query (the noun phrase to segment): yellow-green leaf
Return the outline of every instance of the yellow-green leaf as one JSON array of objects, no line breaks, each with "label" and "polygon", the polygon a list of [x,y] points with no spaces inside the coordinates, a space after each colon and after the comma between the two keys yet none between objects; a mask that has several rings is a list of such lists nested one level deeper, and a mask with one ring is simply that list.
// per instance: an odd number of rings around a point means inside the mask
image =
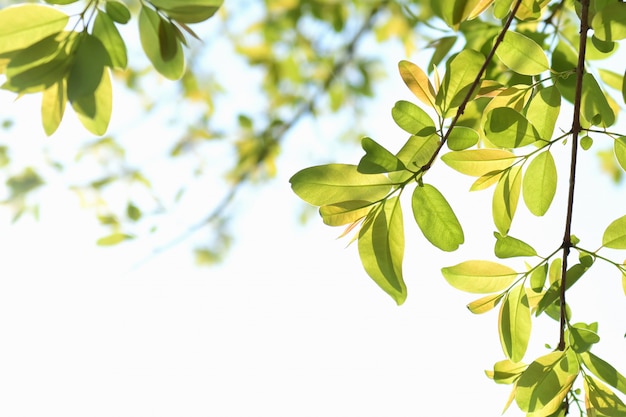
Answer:
[{"label": "yellow-green leaf", "polygon": [[549,208],[556,192],[557,182],[557,171],[555,163],[551,153],[547,150],[538,154],[529,164],[524,175],[523,182],[523,195],[525,203],[531,213],[537,216],[543,216]]},{"label": "yellow-green leaf", "polygon": [[410,134],[427,137],[435,133],[436,131],[435,125],[431,117],[422,109],[416,105],[407,101],[401,100],[396,102],[392,110],[392,116],[397,125]]},{"label": "yellow-green leaf", "polygon": [[612,365],[590,352],[582,352],[579,356],[581,357],[585,367],[594,374],[594,375],[626,395],[626,377],[616,370]]},{"label": "yellow-green leaf", "polygon": [[110,57],[111,63],[113,68],[125,69],[127,65],[127,49],[124,41],[112,20],[107,14],[101,12],[98,13],[94,22],[92,34],[99,39]]},{"label": "yellow-green leaf", "polygon": [[71,101],[72,106],[83,126],[93,134],[100,136],[105,134],[111,117],[112,107],[112,87],[109,70],[105,69],[102,74],[101,80],[95,91],[91,94],[77,97]]},{"label": "yellow-green leaf", "polygon": [[[443,115],[459,106],[467,97],[474,82],[479,73],[485,59],[481,53],[470,49],[464,49],[451,59],[447,61],[447,67],[441,87],[438,92],[436,98],[436,103],[439,107]],[[469,98],[470,99],[477,93],[478,88],[475,88]],[[480,79],[477,85],[480,86]]]},{"label": "yellow-green leaf", "polygon": [[464,234],[461,225],[449,204],[443,195],[433,186],[429,184],[425,184],[415,188],[412,198],[412,209],[417,224],[424,235],[433,245],[444,251],[455,251],[464,241]]},{"label": "yellow-green leaf", "polygon": [[510,236],[504,236],[498,232],[494,232],[494,236],[496,237],[496,242],[494,250],[495,254],[498,258],[507,258],[525,256],[537,256],[536,250],[528,244],[520,240]]},{"label": "yellow-green leaf", "polygon": [[21,4],[0,10],[0,54],[12,51],[21,50],[51,35],[61,32],[65,27],[69,19],[68,15],[54,8],[37,4]]},{"label": "yellow-green leaf", "polygon": [[626,171],[626,138],[624,135],[614,139],[614,152],[617,160],[621,168]]},{"label": "yellow-green leaf", "polygon": [[41,109],[42,115],[42,122],[46,135],[50,136],[56,131],[60,124],[65,111],[67,101],[66,84],[64,79],[63,79],[44,90],[42,96],[42,105]]},{"label": "yellow-green leaf", "polygon": [[[181,78],[184,73],[185,67],[185,62],[183,50],[179,40],[168,37],[164,38],[163,41],[172,41],[173,45],[163,45],[161,39],[164,35],[162,25],[165,24],[170,25],[170,23],[165,21],[152,9],[144,5],[141,9],[139,16],[139,28],[142,47],[147,56],[157,71],[167,78],[175,80]],[[163,51],[165,47],[167,54],[164,55],[170,59],[164,59]]]},{"label": "yellow-green leaf", "polygon": [[407,294],[402,272],[402,266],[404,251],[404,230],[402,212],[400,205],[400,200],[395,196],[384,201],[371,215],[367,217],[359,233],[358,240],[358,248],[361,261],[366,271],[371,278],[400,305],[405,301]]},{"label": "yellow-green leaf", "polygon": [[482,297],[469,303],[467,307],[472,313],[477,314],[482,314],[486,312],[490,311],[497,306],[503,297],[504,297],[505,293],[498,294],[493,294]]},{"label": "yellow-green leaf", "polygon": [[584,381],[584,387],[588,400],[594,408],[604,416],[619,417],[626,415],[626,406],[618,396],[601,382],[589,376],[585,376]]},{"label": "yellow-green leaf", "polygon": [[473,293],[485,294],[497,292],[507,289],[518,275],[514,270],[507,266],[495,262],[483,260],[472,260],[463,262],[454,266],[442,268],[442,274],[449,284],[462,291]]},{"label": "yellow-green leaf", "polygon": [[560,112],[561,96],[559,90],[554,85],[549,87],[540,89],[531,100],[527,110],[526,117],[539,134],[539,137],[545,141],[550,141]]},{"label": "yellow-green leaf", "polygon": [[606,41],[613,41],[626,38],[626,4],[619,2],[615,2],[606,6],[595,15],[592,21],[591,25],[594,30],[594,34],[598,39]]},{"label": "yellow-green leaf", "polygon": [[434,108],[435,103],[435,91],[425,72],[416,65],[406,60],[402,60],[398,64],[400,75],[407,86],[420,101]]},{"label": "yellow-green leaf", "polygon": [[494,369],[491,374],[491,378],[497,383],[502,384],[511,384],[515,382],[520,376],[528,367],[528,365],[520,362],[513,362],[509,359],[505,359],[494,364]]},{"label": "yellow-green leaf", "polygon": [[102,246],[109,246],[116,245],[126,240],[134,238],[133,236],[123,233],[117,232],[110,235],[101,238],[96,241],[97,245]]},{"label": "yellow-green leaf", "polygon": [[531,331],[531,317],[528,299],[524,286],[521,284],[513,288],[505,298],[504,302],[501,307],[499,317],[499,332],[501,344],[504,352],[506,356],[516,363],[521,361],[527,349]]},{"label": "yellow-green leaf", "polygon": [[505,148],[517,148],[531,144],[542,139],[537,131],[524,115],[511,108],[505,107],[499,107],[492,110],[487,114],[484,125],[486,138],[495,145]]},{"label": "yellow-green leaf", "polygon": [[626,249],[626,215],[615,220],[608,226],[603,235],[602,243],[604,247],[616,249]]},{"label": "yellow-green leaf", "polygon": [[581,103],[581,114],[588,123],[596,126],[607,127],[615,124],[615,114],[607,99],[607,97],[600,87],[593,75],[586,72],[583,76]]},{"label": "yellow-green leaf", "polygon": [[342,202],[354,200],[377,201],[385,197],[391,189],[391,182],[384,174],[363,174],[358,171],[356,166],[344,164],[330,164],[305,168],[291,177],[290,181],[293,191],[306,202],[318,206],[330,205]]},{"label": "yellow-green leaf", "polygon": [[371,202],[363,200],[358,200],[354,201],[345,201],[329,205],[321,206],[319,212],[325,224],[332,226],[338,226],[352,223],[366,216],[372,210],[374,206]]},{"label": "yellow-green leaf", "polygon": [[517,208],[521,189],[522,182],[521,167],[515,166],[501,177],[494,191],[492,202],[492,214],[495,226],[502,235],[507,235]]},{"label": "yellow-green leaf", "polygon": [[358,171],[365,174],[375,174],[406,170],[406,168],[399,158],[385,148],[369,137],[364,137],[361,142],[362,146],[366,153],[359,162]]},{"label": "yellow-green leaf", "polygon": [[549,64],[546,55],[541,46],[531,39],[517,32],[508,30],[502,42],[496,50],[496,54],[505,66],[518,73],[524,75],[537,75],[549,69]]},{"label": "yellow-green leaf", "polygon": [[447,139],[447,144],[449,149],[456,151],[460,151],[471,147],[477,144],[479,140],[479,134],[475,130],[468,127],[460,126],[455,126],[450,134]]},{"label": "yellow-green leaf", "polygon": [[454,152],[450,152],[443,155],[441,159],[450,167],[463,174],[471,176],[480,177],[489,173],[501,171],[511,166],[517,157],[508,150],[492,149],[477,149],[475,150],[466,150]]}]

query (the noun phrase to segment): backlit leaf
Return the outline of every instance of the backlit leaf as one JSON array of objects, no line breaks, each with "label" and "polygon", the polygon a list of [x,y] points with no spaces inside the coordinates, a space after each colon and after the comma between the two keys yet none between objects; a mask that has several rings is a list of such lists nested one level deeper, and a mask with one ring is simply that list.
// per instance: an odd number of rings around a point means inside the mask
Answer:
[{"label": "backlit leaf", "polygon": [[610,41],[620,40],[626,38],[626,4],[619,2],[615,2],[606,6],[598,13],[594,17],[591,24],[594,30],[594,36],[601,40]]},{"label": "backlit leaf", "polygon": [[[162,23],[163,19],[152,9],[144,5],[141,9],[139,16],[139,27],[141,44],[144,51],[157,71],[167,78],[175,80],[181,78],[184,73],[185,67],[185,61],[183,51],[179,41],[174,39],[175,46],[161,44],[161,36],[165,36],[159,33],[162,24],[170,24],[168,23]],[[165,54],[169,59],[164,59],[163,49],[165,46],[167,54]],[[167,38],[166,41],[172,41],[172,38]]]},{"label": "backlit leaf", "polygon": [[522,180],[521,169],[518,165],[510,169],[498,182],[494,191],[492,202],[492,214],[495,226],[502,235],[507,235],[512,223],[518,203],[521,190]]},{"label": "backlit leaf", "polygon": [[100,136],[105,134],[111,117],[112,107],[112,87],[109,70],[105,68],[102,74],[102,78],[96,89],[92,94],[80,96],[75,98],[71,101],[72,106],[83,126],[93,134]]},{"label": "backlit leaf", "polygon": [[588,351],[587,352],[583,352],[579,355],[582,360],[585,367],[597,377],[611,386],[615,388],[624,394],[626,394],[626,378],[611,365],[607,362]]},{"label": "backlit leaf", "polygon": [[68,15],[54,8],[37,4],[23,4],[5,8],[0,11],[0,54],[12,51],[21,50],[51,35],[61,32],[65,27],[69,19]]},{"label": "backlit leaf", "polygon": [[589,124],[604,127],[612,126],[615,121],[615,115],[613,110],[609,103],[605,94],[598,84],[594,76],[589,73],[584,73],[583,78],[581,105],[581,114]]},{"label": "backlit leaf", "polygon": [[[412,135],[396,155],[401,162],[409,169],[415,171],[427,164],[430,159],[438,147],[440,138],[437,134],[433,134],[426,137]],[[409,172],[401,172],[397,173],[390,173],[390,178],[397,183],[402,182],[409,178],[412,174]]]},{"label": "backlit leaf", "polygon": [[496,242],[494,251],[496,256],[499,258],[507,258],[525,256],[537,256],[535,249],[526,243],[510,236],[505,236],[495,231]]},{"label": "backlit leaf", "polygon": [[542,266],[538,267],[531,273],[530,278],[530,283],[532,290],[538,293],[542,291],[544,287],[547,276],[548,268],[548,264],[544,263]]},{"label": "backlit leaf", "polygon": [[507,148],[515,148],[525,146],[533,143],[542,139],[538,132],[530,122],[520,113],[513,109],[506,107],[500,107],[492,110],[488,113],[484,124],[485,134],[489,141],[500,147]]},{"label": "backlit leaf", "polygon": [[100,246],[111,246],[116,245],[126,240],[134,238],[133,236],[126,234],[117,232],[110,235],[101,238],[97,240],[96,244]]},{"label": "backlit leaf", "polygon": [[539,90],[531,100],[527,111],[526,116],[538,133],[540,138],[547,142],[551,139],[560,110],[561,96],[558,89],[554,86],[550,86]]},{"label": "backlit leaf", "polygon": [[504,297],[505,293],[498,294],[493,294],[482,297],[469,303],[467,307],[472,313],[477,314],[482,314],[486,312],[490,311],[497,306],[503,297]]},{"label": "backlit leaf", "polygon": [[364,137],[361,142],[362,146],[366,153],[366,155],[361,159],[357,168],[359,172],[366,174],[373,174],[391,172],[404,170],[406,169],[403,163],[393,154],[372,139],[367,137]]},{"label": "backlit leaf", "polygon": [[208,19],[214,15],[224,1],[222,0],[187,0],[183,1],[177,0],[151,0],[151,3],[159,9],[163,11],[171,18],[183,23],[198,23]]},{"label": "backlit leaf", "polygon": [[100,40],[93,35],[85,34],[78,42],[78,46],[75,53],[74,62],[70,70],[67,83],[68,97],[71,102],[81,97],[93,95],[100,84],[106,67],[111,65],[111,61],[107,51]]},{"label": "backlit leaf", "polygon": [[111,60],[112,68],[125,69],[127,65],[127,49],[124,41],[112,20],[106,13],[98,13],[94,22],[92,34],[99,39],[106,50]]},{"label": "backlit leaf", "polygon": [[466,150],[446,153],[441,158],[448,166],[463,174],[471,176],[479,177],[491,172],[496,172],[501,171],[511,166],[517,157],[508,150],[492,149],[477,149],[475,150]]},{"label": "backlit leaf", "polygon": [[477,144],[479,140],[479,134],[474,130],[468,127],[460,126],[455,126],[454,128],[448,137],[447,142],[449,149],[456,151],[460,151],[471,147]]},{"label": "backlit leaf", "polygon": [[511,384],[515,382],[526,369],[527,369],[528,365],[520,362],[513,362],[508,359],[506,359],[495,363],[492,375],[492,379],[497,383],[502,384]]},{"label": "backlit leaf", "polygon": [[445,22],[451,27],[457,29],[459,24],[467,19],[475,8],[479,4],[480,0],[440,0],[432,3],[432,4],[437,14],[442,17]]},{"label": "backlit leaf", "polygon": [[41,109],[42,113],[42,122],[46,135],[50,136],[56,131],[60,124],[65,111],[67,101],[67,97],[65,80],[61,79],[60,81],[44,90],[42,96],[42,105]]},{"label": "backlit leaf", "polygon": [[[479,52],[469,49],[465,49],[447,61],[446,70],[441,87],[438,92],[436,98],[436,103],[441,110],[441,113],[445,115],[451,110],[456,108],[465,100],[483,64],[485,57]],[[470,99],[477,93],[478,89],[475,88]]]},{"label": "backlit leaf", "polygon": [[373,208],[372,202],[361,200],[354,201],[346,201],[320,207],[320,214],[325,224],[332,226],[338,226],[352,223],[366,216]]},{"label": "backlit leaf", "polygon": [[435,91],[426,74],[423,70],[416,65],[406,60],[401,60],[398,65],[400,74],[404,82],[407,86],[419,100],[431,107],[434,107],[435,101]]},{"label": "backlit leaf", "polygon": [[361,261],[366,271],[371,278],[400,305],[405,301],[407,293],[402,273],[402,266],[404,251],[404,230],[402,212],[399,199],[395,196],[384,201],[378,209],[366,219],[359,233],[358,246]]},{"label": "backlit leaf", "polygon": [[506,356],[516,363],[521,361],[527,349],[531,331],[531,318],[529,305],[527,296],[523,285],[520,284],[513,288],[505,298],[504,302],[501,307],[499,317],[499,332],[501,344],[504,352]]},{"label": "backlit leaf", "polygon": [[113,20],[118,23],[124,24],[129,21],[131,16],[130,12],[125,4],[119,1],[115,0],[107,0],[105,4],[105,10],[109,17]]},{"label": "backlit leaf", "polygon": [[464,234],[461,225],[449,204],[443,195],[433,186],[427,184],[415,188],[412,198],[412,207],[414,216],[417,224],[427,240],[440,249],[446,251],[455,251],[464,241]]},{"label": "backlit leaf", "polygon": [[593,326],[589,326],[584,323],[578,323],[569,327],[567,333],[569,341],[569,344],[576,353],[588,352],[592,345],[599,342],[600,338],[597,333],[597,331],[594,331]]},{"label": "backlit leaf", "polygon": [[522,411],[532,413],[542,411],[541,415],[548,416],[559,408],[563,400],[569,391],[579,371],[578,363],[571,353],[560,351],[556,351],[543,356],[533,361],[523,373],[517,382],[516,402]]},{"label": "backlit leaf", "polygon": [[429,136],[436,132],[436,129],[433,121],[429,115],[422,109],[416,105],[407,101],[401,100],[396,102],[392,110],[392,116],[397,125],[407,132],[413,135],[425,136]]},{"label": "backlit leaf", "polygon": [[454,266],[442,268],[442,274],[449,284],[462,291],[473,293],[486,294],[502,291],[508,288],[518,275],[514,270],[507,266],[490,261],[482,260],[471,260],[460,263]]},{"label": "backlit leaf", "polygon": [[604,247],[616,249],[626,249],[626,215],[615,220],[608,226],[603,235],[602,243]]},{"label": "backlit leaf", "polygon": [[547,150],[538,154],[530,163],[526,169],[523,180],[523,194],[524,200],[530,212],[537,216],[543,216],[549,208],[556,192],[557,182],[557,171],[555,163],[551,153]]},{"label": "backlit leaf", "polygon": [[614,140],[614,152],[617,160],[621,168],[626,171],[626,137],[620,136]]},{"label": "backlit leaf", "polygon": [[585,376],[584,381],[584,387],[587,397],[593,408],[603,414],[601,415],[620,417],[626,414],[626,406],[620,398],[612,391],[602,383],[589,376]]},{"label": "backlit leaf", "polygon": [[517,32],[507,31],[507,32],[501,44],[496,50],[496,54],[503,64],[512,70],[520,74],[527,75],[537,75],[549,69],[548,60],[545,53],[540,45],[533,40]]},{"label": "backlit leaf", "polygon": [[295,174],[290,180],[293,191],[301,198],[312,205],[323,206],[353,200],[377,201],[385,197],[391,190],[391,183],[385,175],[379,174],[363,174],[358,171],[356,166],[344,164],[330,164],[306,168]]}]

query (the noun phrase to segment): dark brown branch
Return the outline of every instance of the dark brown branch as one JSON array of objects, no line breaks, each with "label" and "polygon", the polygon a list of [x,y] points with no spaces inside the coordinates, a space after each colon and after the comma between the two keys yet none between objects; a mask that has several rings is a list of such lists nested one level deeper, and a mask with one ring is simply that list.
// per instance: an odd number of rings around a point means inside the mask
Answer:
[{"label": "dark brown branch", "polygon": [[446,132],[435,151],[428,162],[421,169],[422,172],[428,171],[436,159],[441,150],[447,141],[453,129],[456,125],[459,119],[463,115],[466,106],[472,97],[475,91],[479,86],[482,76],[486,71],[489,64],[493,58],[498,47],[503,40],[521,4],[522,0],[517,0],[514,5],[501,31],[495,41],[493,46],[473,82],[466,96],[459,107],[455,116],[449,126]]},{"label": "dark brown branch", "polygon": [[[269,138],[274,146],[278,145],[284,138],[289,130],[295,126],[301,119],[314,112],[320,99],[338,77],[354,59],[358,44],[371,29],[377,16],[390,1],[384,0],[370,10],[362,25],[346,45],[340,59],[336,61],[330,71],[328,76],[319,86],[316,92],[298,108],[288,121],[277,124],[271,124],[258,134],[258,138]],[[266,159],[270,154],[271,147],[266,147],[257,157],[253,164],[235,178],[234,183],[228,192],[215,207],[208,216],[190,227],[178,236],[164,245],[154,249],[147,260],[170,249],[186,240],[198,231],[221,218],[242,187],[249,179],[254,172]]]},{"label": "dark brown branch", "polygon": [[585,70],[585,62],[587,35],[589,28],[588,24],[589,8],[589,0],[581,0],[581,18],[578,63],[576,69],[576,84],[572,125],[571,132],[572,136],[571,143],[572,149],[571,156],[568,198],[565,229],[562,246],[563,254],[560,289],[560,334],[558,346],[558,350],[563,351],[565,348],[565,332],[567,320],[566,311],[566,281],[568,262],[568,256],[572,247],[571,236],[571,229],[572,223],[575,185],[578,144],[578,138],[581,131],[580,117],[582,92],[583,77]]}]

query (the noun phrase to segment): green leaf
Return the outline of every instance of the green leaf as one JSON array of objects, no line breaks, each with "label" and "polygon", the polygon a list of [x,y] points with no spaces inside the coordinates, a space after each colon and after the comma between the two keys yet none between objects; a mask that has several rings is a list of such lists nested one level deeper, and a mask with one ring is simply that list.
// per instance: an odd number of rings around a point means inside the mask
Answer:
[{"label": "green leaf", "polygon": [[602,244],[604,247],[616,249],[626,249],[626,215],[615,220],[608,226],[603,235]]},{"label": "green leaf", "polygon": [[491,143],[499,147],[506,148],[517,148],[531,144],[542,139],[538,132],[530,122],[522,114],[511,108],[505,107],[498,107],[488,112],[484,124],[485,134]]},{"label": "green leaf", "polygon": [[495,189],[492,201],[492,214],[495,226],[502,235],[507,235],[517,208],[521,189],[522,181],[521,168],[517,166],[512,168],[502,176]]},{"label": "green leaf", "polygon": [[[560,278],[561,274],[560,269],[556,268],[561,266],[563,262],[559,259],[554,261],[550,268],[551,284],[538,304],[536,312],[536,316],[538,316],[559,299],[561,282]],[[570,289],[583,275],[588,269],[588,268],[581,264],[575,264],[566,271],[566,291]]]},{"label": "green leaf", "polygon": [[224,0],[151,0],[151,3],[160,10],[166,13],[170,18],[183,23],[198,23],[206,20],[213,16],[222,4]]},{"label": "green leaf", "polygon": [[414,216],[417,224],[427,240],[440,249],[446,251],[455,251],[464,241],[464,234],[461,225],[449,204],[443,195],[433,186],[427,184],[415,188],[412,198],[412,207]]},{"label": "green leaf", "polygon": [[[172,25],[159,16],[155,11],[144,5],[141,9],[139,16],[139,28],[142,47],[147,56],[157,71],[167,78],[174,80],[181,78],[184,73],[185,67],[185,61],[183,51],[179,41],[164,34],[167,29],[163,29],[162,25]],[[162,42],[174,42],[163,45]],[[164,59],[165,56],[170,59]]]},{"label": "green leaf", "polygon": [[364,137],[361,142],[362,146],[366,153],[366,155],[361,159],[357,168],[359,172],[366,174],[374,174],[406,170],[404,165],[396,156],[369,137]]},{"label": "green leaf", "polygon": [[501,344],[504,352],[506,356],[516,363],[521,361],[527,349],[531,331],[531,318],[528,300],[524,286],[520,284],[515,287],[508,293],[500,310],[499,319],[499,332]]},{"label": "green leaf", "polygon": [[600,338],[597,333],[593,328],[595,326],[589,326],[584,323],[578,323],[569,327],[567,334],[569,344],[575,352],[580,353],[589,351],[592,346],[600,341]]},{"label": "green leaf", "polygon": [[435,133],[436,129],[433,121],[429,115],[422,109],[416,105],[407,101],[401,100],[396,102],[392,110],[392,116],[397,125],[410,134],[427,137]]},{"label": "green leaf", "polygon": [[466,20],[479,2],[479,0],[439,0],[431,3],[436,13],[451,27],[457,29],[460,23]]},{"label": "green leaf", "polygon": [[432,68],[440,64],[442,60],[446,57],[456,42],[458,36],[449,36],[438,39],[429,45],[434,46],[434,50],[431,59],[429,63],[428,68]]},{"label": "green leaf", "polygon": [[502,42],[496,50],[496,54],[505,66],[519,74],[526,75],[537,75],[549,69],[549,64],[546,55],[541,46],[531,39],[519,33],[511,31],[507,31]]},{"label": "green leaf", "polygon": [[5,8],[0,11],[0,55],[8,52],[22,50],[31,45],[51,35],[61,32],[65,27],[69,19],[68,15],[54,8],[36,4],[22,4]]},{"label": "green leaf", "polygon": [[590,149],[593,144],[593,140],[591,137],[587,136],[583,136],[580,140],[580,145],[582,149],[586,151]]},{"label": "green leaf", "polygon": [[130,12],[125,4],[121,2],[114,0],[107,0],[105,4],[105,10],[108,16],[114,21],[118,23],[125,24],[130,20],[131,16]]},{"label": "green leaf", "polygon": [[56,131],[60,124],[64,114],[67,102],[67,96],[65,80],[61,79],[60,81],[44,90],[42,96],[42,105],[41,109],[42,115],[42,122],[46,135],[50,136]]},{"label": "green leaf", "polygon": [[320,214],[324,223],[330,226],[338,226],[353,223],[368,215],[374,206],[372,202],[363,200],[358,200],[354,201],[346,201],[320,207]]},{"label": "green leaf", "polygon": [[618,396],[602,383],[589,376],[585,376],[584,381],[584,388],[589,402],[593,406],[594,410],[600,412],[602,416],[620,417],[626,415],[626,406]]},{"label": "green leaf", "polygon": [[511,166],[517,157],[508,150],[492,149],[477,149],[475,150],[468,150],[446,153],[441,158],[448,166],[463,174],[471,176],[480,177],[488,173],[501,171]]},{"label": "green leaf", "polygon": [[516,385],[516,403],[522,411],[529,413],[541,412],[541,416],[547,416],[558,410],[571,387],[579,371],[578,363],[571,353],[560,351],[556,351],[543,356],[532,362],[522,374]]},{"label": "green leaf", "polygon": [[124,41],[112,20],[106,13],[98,13],[94,22],[92,34],[99,39],[106,50],[110,58],[112,68],[125,69],[127,65],[127,49]]},{"label": "green leaf", "polygon": [[511,10],[512,4],[513,4],[513,0],[495,0],[494,5],[494,16],[498,19],[503,19],[508,15]]},{"label": "green leaf", "polygon": [[609,104],[606,96],[598,84],[594,76],[588,72],[583,75],[583,80],[581,102],[581,114],[589,124],[604,127],[612,126],[615,122],[615,115],[612,108]]},{"label": "green leaf", "polygon": [[112,88],[109,70],[105,69],[102,74],[102,77],[96,89],[92,94],[80,96],[75,98],[71,101],[72,106],[83,126],[93,134],[100,136],[106,133],[111,116],[112,108]]},{"label": "green leaf", "polygon": [[543,290],[547,276],[548,270],[548,264],[544,263],[543,265],[534,269],[530,276],[530,284],[533,291],[539,293]]},{"label": "green leaf", "polygon": [[539,134],[539,137],[545,141],[550,141],[560,112],[561,96],[559,90],[554,85],[549,87],[540,89],[538,93],[531,99],[528,109],[526,113],[526,117]]},{"label": "green leaf", "polygon": [[134,238],[133,236],[123,233],[117,232],[110,235],[101,238],[97,240],[96,244],[100,246],[111,246],[116,245],[126,240]]},{"label": "green leaf", "polygon": [[402,212],[399,199],[395,196],[384,201],[374,213],[367,217],[359,233],[358,240],[358,248],[361,261],[366,271],[371,278],[400,305],[405,301],[407,293],[402,273],[402,266],[404,251],[404,230]]},{"label": "green leaf", "polygon": [[520,376],[528,367],[528,365],[520,362],[515,363],[508,359],[507,359],[494,363],[494,368],[493,372],[489,375],[496,383],[501,384],[511,384],[515,382]]},{"label": "green leaf", "polygon": [[497,306],[503,297],[504,297],[505,293],[498,294],[493,294],[482,297],[469,303],[467,307],[472,313],[477,314],[482,314],[486,312],[490,311]]},{"label": "green leaf", "polygon": [[396,155],[401,162],[409,169],[418,169],[425,165],[433,155],[439,144],[439,137],[436,133],[427,137],[412,135]]},{"label": "green leaf", "polygon": [[76,53],[75,51],[74,61],[69,73],[67,83],[67,91],[69,100],[72,102],[79,98],[93,95],[100,84],[105,72],[105,67],[111,65],[111,60],[105,48],[100,40],[92,35],[84,34],[78,42]]},{"label": "green leaf", "polygon": [[557,171],[555,163],[551,153],[547,150],[538,154],[529,164],[524,175],[523,182],[523,194],[524,200],[530,212],[537,216],[543,216],[549,208],[556,192],[557,182]]},{"label": "green leaf", "polygon": [[400,74],[404,82],[414,95],[425,104],[431,107],[435,108],[435,92],[433,87],[425,72],[416,65],[406,60],[403,60],[399,62],[398,66]]},{"label": "green leaf", "polygon": [[468,127],[459,126],[455,126],[452,131],[448,137],[447,142],[449,149],[456,151],[460,151],[471,147],[477,144],[479,140],[479,134],[474,130]]},{"label": "green leaf", "polygon": [[473,293],[485,294],[498,292],[508,288],[518,275],[514,270],[507,266],[490,261],[482,260],[472,260],[463,262],[454,266],[442,268],[442,274],[449,284],[462,291]]},{"label": "green leaf", "polygon": [[[447,66],[445,75],[436,97],[436,102],[444,116],[451,110],[459,106],[466,98],[483,64],[485,57],[479,52],[469,49],[465,49],[447,61]],[[476,94],[478,88],[475,88],[470,99]]]},{"label": "green leaf", "polygon": [[385,175],[379,174],[363,174],[358,171],[356,166],[344,164],[329,164],[306,168],[295,174],[290,180],[293,191],[306,202],[316,206],[332,205],[336,203],[354,200],[377,201],[385,197],[391,190],[391,183]]},{"label": "green leaf", "polygon": [[608,41],[614,41],[626,38],[626,4],[619,2],[614,3],[606,6],[595,15],[592,21],[591,25],[594,30],[594,36],[601,40]]},{"label": "green leaf", "polygon": [[626,394],[626,378],[611,365],[607,362],[590,352],[586,351],[581,353],[579,355],[582,360],[585,367],[600,379],[624,394]]},{"label": "green leaf", "polygon": [[494,232],[494,236],[497,238],[494,251],[496,256],[499,258],[507,258],[525,256],[537,256],[537,253],[533,247],[522,241],[510,236],[504,236],[498,232]]},{"label": "green leaf", "polygon": [[621,168],[626,171],[626,136],[620,136],[614,140],[614,152],[617,160]]},{"label": "green leaf", "polygon": [[128,202],[126,210],[128,218],[132,220],[133,221],[137,221],[142,217],[142,213],[140,209],[132,203]]}]

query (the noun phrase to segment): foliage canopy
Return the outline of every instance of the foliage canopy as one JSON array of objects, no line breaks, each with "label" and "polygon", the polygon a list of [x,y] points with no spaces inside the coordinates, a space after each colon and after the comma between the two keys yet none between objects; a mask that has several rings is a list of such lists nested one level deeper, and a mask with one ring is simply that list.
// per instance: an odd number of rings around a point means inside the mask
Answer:
[{"label": "foliage canopy", "polygon": [[[398,100],[391,110],[392,119],[409,137],[396,153],[368,136],[360,140],[364,153],[357,165],[336,163],[313,166],[297,172],[290,180],[294,192],[306,202],[317,207],[325,225],[346,227],[345,235],[352,234],[365,272],[399,305],[408,297],[402,268],[405,248],[404,209],[408,201],[416,225],[430,244],[447,253],[457,250],[467,238],[453,207],[428,173],[439,160],[461,174],[475,178],[471,191],[493,189],[492,206],[496,258],[524,258],[525,268],[509,266],[508,261],[468,260],[442,268],[442,276],[453,288],[481,296],[467,305],[477,315],[499,308],[498,331],[504,357],[486,374],[496,382],[514,386],[505,408],[514,403],[530,417],[566,416],[576,409],[589,416],[625,416],[626,376],[590,351],[599,342],[598,323],[574,323],[566,292],[600,261],[612,265],[626,292],[626,264],[605,254],[604,249],[626,249],[626,215],[606,224],[599,248],[577,239],[572,228],[578,150],[589,150],[595,138],[612,141],[614,154],[602,156],[618,178],[626,167],[626,134],[612,130],[626,98],[626,76],[603,64],[626,37],[626,4],[616,0],[463,0],[387,2],[266,1],[263,25],[253,23],[245,29],[261,38],[260,42],[237,40],[238,52],[254,65],[264,69],[263,90],[268,100],[265,128],[256,128],[254,115],[238,114],[241,136],[236,143],[237,160],[230,174],[234,186],[222,205],[190,231],[216,221],[240,185],[252,179],[261,169],[270,174],[284,135],[300,118],[318,113],[322,95],[331,111],[344,111],[350,101],[370,96],[375,62],[354,52],[364,33],[374,30],[380,39],[399,38],[410,53],[417,33],[427,39],[433,55],[426,66],[402,60],[398,63],[399,75],[417,101]],[[202,38],[189,26],[209,19],[221,8],[221,0],[151,0],[142,2],[50,0],[44,4],[21,4],[0,10],[0,71],[5,77],[3,88],[19,95],[36,93],[42,96],[42,126],[48,136],[60,127],[68,102],[86,130],[97,136],[105,136],[112,113],[113,73],[137,90],[141,72],[129,67],[128,47],[119,27],[136,18],[140,44],[151,66],[166,79],[181,80],[183,94],[209,106],[171,151],[174,157],[214,136],[209,127],[211,99],[200,86],[191,40]],[[568,178],[563,240],[554,244],[550,253],[541,253],[535,242],[525,242],[509,234],[521,202],[535,216],[545,216],[555,200],[560,178]],[[542,356],[526,361],[534,317],[545,314],[559,323],[559,344]],[[292,30],[315,21],[334,34],[343,35],[339,57],[332,57],[307,31]],[[8,179],[12,202],[19,201],[44,182],[31,167]],[[130,239],[117,215],[108,213],[100,221],[114,230],[98,242],[104,246]],[[561,173],[555,164],[554,150],[561,146],[570,146],[569,168]],[[130,200],[123,213],[129,223],[140,221],[144,212]],[[92,145],[123,154],[109,136]],[[107,176],[88,185],[97,192],[117,179]],[[128,177],[150,189],[150,182],[137,170]],[[217,255],[213,249],[203,249],[198,254],[211,258]],[[78,7],[72,16],[59,6]],[[341,83],[335,82],[337,73],[346,73]],[[354,21],[362,23],[354,30],[348,29]],[[191,56],[185,57],[185,46],[191,47]],[[386,12],[383,24],[375,19]]]}]

